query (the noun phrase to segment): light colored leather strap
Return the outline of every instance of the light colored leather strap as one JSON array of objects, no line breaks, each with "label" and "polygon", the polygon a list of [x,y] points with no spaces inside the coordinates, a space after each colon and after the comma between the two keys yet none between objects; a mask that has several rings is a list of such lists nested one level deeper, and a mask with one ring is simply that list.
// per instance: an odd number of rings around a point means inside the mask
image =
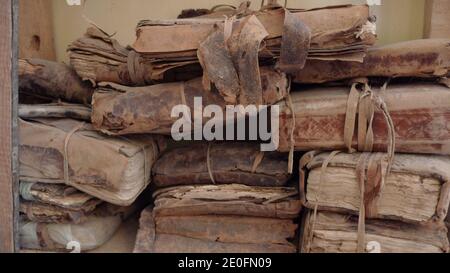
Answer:
[{"label": "light colored leather strap", "polygon": [[357,83],[354,83],[351,88],[351,90],[348,98],[344,131],[344,142],[347,149],[349,153],[353,153],[356,151],[352,147],[354,133],[355,131],[356,116],[358,107],[359,99],[359,92],[357,88]]},{"label": "light colored leather strap", "polygon": [[307,241],[307,253],[311,252],[312,243],[314,235],[314,232],[316,225],[318,211],[319,205],[320,207],[320,202],[319,202],[322,190],[322,186],[323,182],[325,179],[326,173],[328,166],[330,163],[341,151],[333,151],[324,161],[321,168],[320,178],[316,196],[315,197],[315,202],[313,215],[311,227],[309,237]]},{"label": "light colored leather strap", "polygon": [[262,161],[264,158],[265,152],[260,151],[256,156],[254,161],[253,164],[251,172],[254,174],[260,165]]},{"label": "light colored leather strap", "polygon": [[210,142],[209,144],[208,142],[207,155],[207,167],[210,178],[213,184],[217,184],[216,183],[213,173],[212,166],[211,152],[212,146],[212,142]]}]

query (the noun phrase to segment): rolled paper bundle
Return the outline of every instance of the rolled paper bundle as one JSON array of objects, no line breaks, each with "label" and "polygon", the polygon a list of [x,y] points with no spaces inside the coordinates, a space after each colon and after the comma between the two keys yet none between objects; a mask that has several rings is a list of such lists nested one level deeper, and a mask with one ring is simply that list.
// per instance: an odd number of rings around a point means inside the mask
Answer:
[{"label": "rolled paper bundle", "polygon": [[298,191],[292,187],[252,187],[239,184],[230,184],[228,185],[194,185],[173,187],[158,190],[154,194],[155,206],[153,210],[154,214],[159,217],[170,216],[189,216],[216,215],[241,216],[247,216],[273,218],[288,219],[295,219],[300,215],[301,207]]},{"label": "rolled paper bundle", "polygon": [[[450,155],[450,91],[444,86],[428,83],[416,83],[392,85],[381,89],[360,88],[358,84],[354,84],[352,88],[344,87],[320,87],[307,89],[300,92],[292,92],[292,104],[287,101],[279,104],[281,108],[280,121],[280,140],[279,151],[289,151],[292,146],[298,151],[325,150],[329,151],[340,150],[357,150],[363,152],[385,152],[389,150],[401,153],[433,154]],[[395,135],[395,141],[391,138]]]},{"label": "rolled paper bundle", "polygon": [[70,66],[60,63],[37,59],[20,59],[18,68],[19,78],[19,91],[28,95],[59,99],[70,102],[86,104],[90,104],[94,90],[93,86],[88,82],[83,82],[74,70]]},{"label": "rolled paper bundle", "polygon": [[[171,83],[142,87],[128,87],[110,83],[100,84],[94,96],[92,104],[92,122],[94,127],[98,130],[110,135],[120,135],[150,133],[155,134],[163,134],[170,135],[172,131],[172,127],[179,118],[171,116],[172,110],[177,106],[182,105],[186,105],[190,110],[188,118],[192,121],[194,120],[194,106],[195,98],[201,98],[203,105],[218,105],[224,112],[228,104],[218,92],[205,90],[202,84],[202,80],[200,78],[189,81]],[[264,105],[271,105],[281,100],[287,96],[289,87],[287,77],[283,74],[278,72],[271,68],[261,68],[261,80],[263,84],[262,95]],[[208,121],[205,117],[203,123]]]},{"label": "rolled paper bundle", "polygon": [[363,62],[347,62],[336,60],[308,60],[304,68],[293,77],[293,81],[299,83],[322,83],[332,81],[336,81],[361,77],[385,77],[390,78],[405,77],[428,78],[435,78],[446,77],[450,75],[450,39],[425,39],[421,40],[408,41],[369,49]]},{"label": "rolled paper bundle", "polygon": [[[442,222],[416,225],[396,221],[382,220],[368,220],[366,223],[366,239],[365,252],[382,253],[449,253],[449,242],[447,236],[447,229]],[[303,229],[301,248],[301,253],[355,253],[357,248],[358,226],[358,217],[330,212],[325,212],[319,211],[315,217],[313,211],[309,211],[305,216],[302,231]]]},{"label": "rolled paper bundle", "polygon": [[90,124],[69,119],[42,119],[19,120],[20,134],[20,178],[22,182],[39,182],[59,184],[65,184],[105,201],[122,206],[127,206],[133,203],[141,192],[145,189],[150,182],[151,167],[158,157],[160,150],[164,148],[164,141],[162,137],[140,136],[134,136],[118,138],[113,138],[102,135],[95,131]]},{"label": "rolled paper bundle", "polygon": [[160,217],[154,216],[150,207],[142,212],[139,229],[134,253],[294,253],[297,251],[295,245],[288,241],[295,237],[295,233],[297,226],[292,220],[269,218],[221,216],[168,216]]},{"label": "rolled paper bundle", "polygon": [[[355,154],[340,153],[336,155],[326,152],[310,152],[304,156],[301,162],[300,188],[303,205],[311,209],[317,206],[319,210],[325,210],[356,215],[361,215],[363,208],[364,218],[396,220],[414,224],[437,222],[443,222],[447,216],[450,199],[450,171],[448,167],[450,163],[450,158],[446,156],[430,155],[396,154],[390,172],[386,177],[387,159],[387,154],[378,153],[370,154],[353,153]],[[359,184],[365,183],[363,197]],[[363,169],[367,169],[364,175],[360,175]],[[363,199],[364,207],[360,207]],[[366,182],[361,182],[362,178]]]},{"label": "rolled paper bundle", "polygon": [[158,188],[185,185],[212,184],[233,184],[237,183],[250,186],[273,187],[284,187],[292,176],[288,174],[288,161],[286,155],[278,152],[261,152],[259,145],[247,143],[228,143],[230,142],[211,145],[204,143],[191,145],[184,147],[174,149],[162,155],[153,167],[153,184]]}]

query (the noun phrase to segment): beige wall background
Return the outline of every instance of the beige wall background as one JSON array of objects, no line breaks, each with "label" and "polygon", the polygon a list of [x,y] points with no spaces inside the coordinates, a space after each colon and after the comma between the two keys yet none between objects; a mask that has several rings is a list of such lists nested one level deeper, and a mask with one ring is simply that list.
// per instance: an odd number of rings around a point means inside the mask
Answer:
[{"label": "beige wall background", "polygon": [[[54,34],[57,57],[59,61],[67,61],[66,49],[69,44],[83,34],[89,24],[85,17],[94,22],[110,34],[116,33],[114,37],[124,45],[133,43],[135,36],[135,26],[141,19],[161,19],[176,18],[182,9],[193,8],[210,8],[218,4],[229,4],[237,6],[242,0],[111,0],[81,0],[85,6],[68,6],[65,0],[53,0]],[[378,17],[378,32],[380,45],[406,40],[419,39],[423,37],[425,9],[425,0],[382,0],[382,6],[371,6],[371,12]],[[341,4],[365,4],[367,0],[287,0],[288,8],[302,8],[306,9]],[[252,0],[252,8],[257,9],[261,4],[261,0]],[[284,4],[284,0],[279,0],[279,4]]]}]

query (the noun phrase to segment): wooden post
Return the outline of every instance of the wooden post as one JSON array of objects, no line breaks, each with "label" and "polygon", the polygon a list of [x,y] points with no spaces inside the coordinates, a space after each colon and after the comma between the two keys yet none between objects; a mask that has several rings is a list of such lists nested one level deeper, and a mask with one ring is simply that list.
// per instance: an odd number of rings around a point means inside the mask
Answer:
[{"label": "wooden post", "polygon": [[56,59],[56,55],[53,32],[53,19],[52,0],[18,0],[20,13],[19,18],[19,58],[37,58],[55,61]]},{"label": "wooden post", "polygon": [[0,252],[16,252],[18,240],[16,240],[18,222],[17,211],[14,205],[18,203],[17,178],[17,160],[18,156],[17,133],[17,116],[18,82],[16,73],[17,61],[17,14],[18,8],[17,1],[11,0],[0,0],[0,103]]},{"label": "wooden post", "polygon": [[425,21],[424,38],[450,38],[450,0],[426,0],[425,15]]}]

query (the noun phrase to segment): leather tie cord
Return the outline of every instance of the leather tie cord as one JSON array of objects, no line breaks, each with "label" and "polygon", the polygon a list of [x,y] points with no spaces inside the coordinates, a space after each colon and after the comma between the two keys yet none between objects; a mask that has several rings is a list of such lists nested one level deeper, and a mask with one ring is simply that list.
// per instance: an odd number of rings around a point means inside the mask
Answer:
[{"label": "leather tie cord", "polygon": [[212,162],[211,156],[212,142],[210,142],[209,144],[208,142],[207,153],[207,167],[208,173],[213,184],[216,184],[216,181],[215,181],[212,169]]},{"label": "leather tie cord", "polygon": [[[358,150],[362,152],[371,152],[373,149],[374,136],[373,129],[373,123],[375,112],[375,108],[381,112],[386,122],[388,130],[388,143],[387,147],[388,159],[388,166],[386,174],[388,176],[395,156],[395,147],[396,143],[395,136],[395,126],[388,110],[387,106],[382,97],[372,91],[365,80],[358,79],[354,84],[353,82],[347,103],[346,117],[344,129],[344,142],[349,153],[353,153],[357,151],[352,146],[356,126],[357,116],[358,114]],[[365,87],[363,91],[358,90],[357,85],[363,83]],[[382,93],[386,90],[387,85],[386,83],[381,90]]]},{"label": "leather tie cord", "polygon": [[264,158],[265,152],[260,151],[256,156],[253,164],[251,172],[254,174],[254,172],[255,174],[258,167],[259,167],[261,163]]},{"label": "leather tie cord", "polygon": [[145,72],[145,71],[141,63],[141,58],[140,54],[133,50],[130,50],[127,57],[127,65],[130,78],[131,81],[136,85],[146,85]]},{"label": "leather tie cord", "polygon": [[324,161],[322,165],[321,170],[317,193],[316,195],[314,209],[313,215],[312,224],[308,240],[307,253],[310,253],[312,245],[313,238],[316,225],[318,210],[320,204],[319,202],[321,193],[322,185],[326,175],[327,168],[330,163],[341,151],[333,151]]},{"label": "leather tie cord", "polygon": [[288,92],[287,99],[288,106],[290,110],[291,114],[291,119],[292,121],[290,133],[290,147],[288,163],[288,173],[291,174],[293,173],[294,158],[295,146],[295,141],[294,137],[296,124],[296,115],[295,115],[293,103],[292,98],[290,92]]},{"label": "leather tie cord", "polygon": [[365,204],[364,200],[365,190],[366,168],[366,164],[368,159],[370,155],[369,153],[363,153],[359,159],[356,168],[357,180],[359,185],[360,193],[360,205],[358,221],[357,240],[357,246],[356,253],[363,253],[365,249]]},{"label": "leather tie cord", "polygon": [[387,165],[384,154],[380,153],[363,153],[360,157],[356,166],[356,173],[360,191],[360,207],[358,219],[357,244],[356,252],[361,253],[365,252],[366,244],[366,223],[365,225],[366,218],[376,218],[378,215],[378,201],[381,195],[382,189],[384,188]]}]

